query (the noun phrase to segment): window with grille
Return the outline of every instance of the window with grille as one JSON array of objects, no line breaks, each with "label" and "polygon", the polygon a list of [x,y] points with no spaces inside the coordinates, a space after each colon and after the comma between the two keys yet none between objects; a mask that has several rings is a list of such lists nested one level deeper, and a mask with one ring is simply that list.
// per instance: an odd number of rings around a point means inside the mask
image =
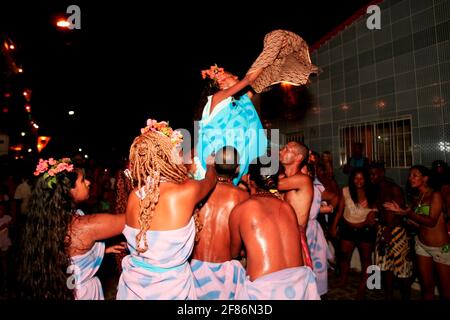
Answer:
[{"label": "window with grille", "polygon": [[286,134],[285,139],[285,144],[286,144],[293,141],[293,142],[297,142],[304,143],[304,135],[303,131],[299,131],[301,132],[298,132]]},{"label": "window with grille", "polygon": [[411,116],[389,120],[385,120],[373,122],[369,122],[347,125],[339,127],[340,151],[340,162],[341,166],[346,164],[347,160],[351,155],[355,143],[359,142],[363,144],[364,156],[371,161],[383,162],[386,168],[409,168],[413,164],[412,147],[412,124]]}]

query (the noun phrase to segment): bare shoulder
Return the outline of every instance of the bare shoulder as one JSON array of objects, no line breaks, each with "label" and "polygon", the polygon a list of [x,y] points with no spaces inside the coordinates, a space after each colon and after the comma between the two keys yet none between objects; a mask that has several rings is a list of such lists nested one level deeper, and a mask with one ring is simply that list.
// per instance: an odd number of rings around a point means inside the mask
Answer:
[{"label": "bare shoulder", "polygon": [[240,203],[249,198],[249,196],[248,192],[236,186],[227,184],[225,185],[218,184],[215,189],[215,190],[220,192],[220,195],[223,195],[227,197],[227,199],[234,199],[235,203]]},{"label": "bare shoulder", "polygon": [[248,192],[240,188],[236,187],[234,187],[236,191],[235,191],[237,196],[239,200],[239,202],[242,202],[250,198],[250,196]]},{"label": "bare shoulder", "polygon": [[192,197],[192,194],[195,194],[200,189],[200,185],[199,181],[191,179],[188,179],[182,183],[171,183],[166,185],[165,192],[169,194],[173,193],[177,194],[177,197],[184,196],[188,197]]},{"label": "bare shoulder", "polygon": [[75,214],[71,222],[70,227],[70,233],[73,235],[85,235],[92,227],[95,222],[95,215],[90,215],[92,214],[81,216]]},{"label": "bare shoulder", "polygon": [[294,181],[299,184],[312,183],[312,182],[311,178],[307,175],[302,173],[298,173],[290,177],[284,179],[289,179],[293,181]]},{"label": "bare shoulder", "polygon": [[295,215],[295,211],[291,205],[292,204],[290,204],[286,201],[284,201],[280,200],[281,204],[280,203],[280,208],[284,211],[292,211]]},{"label": "bare shoulder", "polygon": [[442,195],[440,191],[433,191],[431,197],[432,200],[437,201],[442,201],[443,197],[442,199]]},{"label": "bare shoulder", "polygon": [[235,207],[233,211],[235,211],[243,213],[248,212],[261,205],[260,204],[257,200],[256,200],[250,197],[245,200],[237,205]]}]

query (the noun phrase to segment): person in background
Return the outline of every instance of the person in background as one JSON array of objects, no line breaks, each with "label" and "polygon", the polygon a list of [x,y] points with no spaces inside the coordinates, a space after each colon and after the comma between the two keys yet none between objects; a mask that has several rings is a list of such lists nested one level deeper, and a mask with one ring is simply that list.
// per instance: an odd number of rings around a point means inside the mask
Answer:
[{"label": "person in background", "polygon": [[352,146],[351,153],[351,157],[348,158],[343,170],[345,174],[350,174],[354,169],[359,168],[365,169],[368,170],[369,164],[369,159],[363,155],[363,144],[359,142],[355,142]]},{"label": "person in background", "polygon": [[307,267],[313,268],[312,261],[308,246],[306,235],[306,229],[308,224],[310,211],[313,199],[314,191],[312,179],[306,172],[301,171],[308,164],[309,150],[304,144],[291,141],[280,150],[280,161],[285,173],[281,174],[278,183],[278,190],[284,192],[283,197],[293,208],[297,216],[297,220],[300,231],[300,238],[303,259]]},{"label": "person in background", "polygon": [[8,279],[9,275],[8,270],[8,253],[9,249],[12,244],[9,234],[8,230],[12,219],[10,215],[8,215],[6,202],[0,200],[0,265],[2,273],[2,280],[0,290],[0,292],[4,291],[6,292],[8,288]]},{"label": "person in background", "polygon": [[31,195],[31,188],[30,181],[31,179],[25,175],[22,175],[21,180],[21,182],[17,187],[15,191],[14,198],[16,202],[16,217],[24,216],[27,214],[28,208],[28,201]]},{"label": "person in background", "polygon": [[[421,286],[422,298],[425,300],[431,300],[435,298],[434,294],[435,286],[437,283],[442,300],[450,300],[450,237],[448,233],[444,217],[443,208],[443,200],[440,192],[432,189],[429,183],[430,181],[431,173],[429,169],[421,165],[416,165],[410,168],[409,180],[411,187],[419,191],[419,195],[415,200],[411,208],[405,208],[401,206],[394,200],[385,202],[384,207],[398,215],[407,219],[418,225],[419,229],[419,233],[415,239],[415,248]],[[436,270],[437,276],[435,279],[434,270]]]},{"label": "person in background", "polygon": [[331,176],[334,180],[334,175],[333,162],[332,153],[329,151],[323,151],[321,155],[320,163],[322,163],[325,167],[326,170],[325,171],[327,175],[331,178]]},{"label": "person in background", "polygon": [[372,254],[376,235],[375,224],[376,211],[374,194],[367,172],[362,169],[355,169],[349,176],[348,186],[343,188],[339,208],[330,230],[330,235],[336,238],[338,226],[339,226],[340,241],[340,256],[339,260],[341,276],[341,286],[347,286],[351,259],[355,246],[357,247],[360,255],[361,263],[361,275],[356,296],[357,299],[363,299],[365,296],[367,276],[366,270],[372,263]]},{"label": "person in background", "polygon": [[430,184],[432,184],[434,189],[441,192],[442,197],[444,202],[444,211],[448,218],[450,214],[450,171],[447,163],[441,160],[437,160],[432,163],[432,174]]},{"label": "person in background", "polygon": [[404,207],[405,201],[402,188],[390,179],[385,176],[385,171],[383,163],[372,163],[370,167],[370,180],[375,187],[376,201],[376,206],[378,210],[377,232],[375,250],[375,264],[380,267],[385,284],[385,298],[390,301],[393,297],[394,281],[398,280],[401,294],[403,300],[409,300],[411,291],[411,279],[413,272],[412,251],[410,245],[410,236],[408,232],[407,225],[402,217],[387,209],[383,204],[387,202],[395,201],[399,206]]}]

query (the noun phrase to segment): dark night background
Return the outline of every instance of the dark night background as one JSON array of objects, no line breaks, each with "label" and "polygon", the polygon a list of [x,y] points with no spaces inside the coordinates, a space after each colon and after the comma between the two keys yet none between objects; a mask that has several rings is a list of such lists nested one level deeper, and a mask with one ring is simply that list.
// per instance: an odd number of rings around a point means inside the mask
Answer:
[{"label": "dark night background", "polygon": [[[169,120],[173,127],[192,128],[193,115],[202,87],[200,71],[216,63],[242,77],[262,50],[264,35],[275,29],[286,29],[296,32],[312,45],[370,1],[366,0],[324,1],[279,1],[267,3],[257,2],[224,2],[208,3],[167,1],[158,3],[138,1],[111,2],[101,1],[52,1],[0,3],[0,32],[11,38],[17,47],[14,58],[24,67],[24,73],[8,78],[0,78],[0,91],[10,90],[13,94],[9,107],[8,126],[19,132],[27,126],[20,94],[23,87],[32,89],[31,101],[33,117],[40,126],[39,133],[53,137],[43,154],[72,154],[81,147],[93,157],[100,158],[127,156],[129,146],[147,119]],[[81,7],[81,30],[60,30],[55,25],[56,17],[65,17],[67,5],[76,4]],[[67,116],[70,109],[76,112],[74,117]]]}]

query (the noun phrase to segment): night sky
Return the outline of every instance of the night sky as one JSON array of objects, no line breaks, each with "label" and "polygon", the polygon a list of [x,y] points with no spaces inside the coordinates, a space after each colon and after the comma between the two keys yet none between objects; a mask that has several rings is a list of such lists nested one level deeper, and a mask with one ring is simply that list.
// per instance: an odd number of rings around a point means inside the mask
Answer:
[{"label": "night sky", "polygon": [[[31,103],[34,117],[40,126],[39,132],[53,137],[45,152],[71,152],[81,147],[95,157],[126,155],[130,144],[148,117],[169,121],[173,127],[190,128],[202,87],[200,71],[215,63],[242,77],[262,50],[264,34],[276,29],[286,29],[296,32],[312,45],[363,6],[371,1],[366,0],[324,1],[310,1],[306,7],[303,1],[273,1],[270,7],[253,2],[225,1],[211,3],[163,1],[157,5],[141,1],[123,1],[119,3],[107,1],[89,1],[42,1],[32,4],[20,0],[8,5],[4,0],[0,5],[0,31],[9,36],[18,47],[15,57],[23,66],[25,73],[12,81],[16,87],[29,87],[33,92]],[[81,30],[60,30],[55,27],[56,18],[64,15],[69,4],[78,4],[81,9]],[[76,112],[74,117],[67,116],[70,109]]]}]

